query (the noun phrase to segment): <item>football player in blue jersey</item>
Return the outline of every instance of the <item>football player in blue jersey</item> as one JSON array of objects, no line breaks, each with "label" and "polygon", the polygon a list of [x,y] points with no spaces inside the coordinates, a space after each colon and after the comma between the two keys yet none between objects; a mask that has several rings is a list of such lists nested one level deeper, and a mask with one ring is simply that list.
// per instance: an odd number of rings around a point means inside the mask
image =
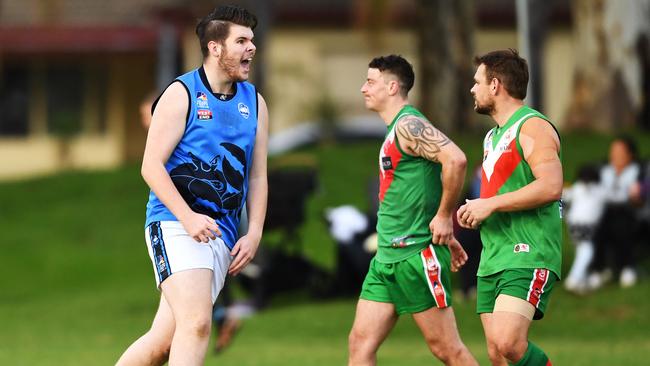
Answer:
[{"label": "football player in blue jersey", "polygon": [[[224,283],[226,275],[236,275],[252,260],[260,243],[267,204],[267,162],[268,111],[265,101],[253,85],[247,82],[256,47],[253,43],[253,30],[257,23],[256,17],[245,9],[235,6],[222,6],[215,9],[198,24],[196,30],[204,58],[202,66],[176,78],[155,102],[142,165],[142,176],[151,189],[147,206],[145,237],[157,284],[162,293],[159,306],[150,330],[130,346],[118,361],[117,365],[160,365],[168,361],[170,365],[200,365],[204,361],[210,335],[212,306]],[[247,208],[249,225],[247,233],[238,233],[237,229],[244,202]]]}]

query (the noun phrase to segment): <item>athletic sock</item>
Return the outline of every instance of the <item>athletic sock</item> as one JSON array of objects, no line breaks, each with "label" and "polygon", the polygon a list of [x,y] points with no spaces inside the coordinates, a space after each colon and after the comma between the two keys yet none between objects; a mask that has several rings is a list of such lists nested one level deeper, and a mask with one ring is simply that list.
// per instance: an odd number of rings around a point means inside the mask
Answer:
[{"label": "athletic sock", "polygon": [[509,363],[509,365],[514,366],[552,366],[549,360],[544,351],[531,342],[529,340],[527,349],[524,355],[518,362],[514,363]]}]

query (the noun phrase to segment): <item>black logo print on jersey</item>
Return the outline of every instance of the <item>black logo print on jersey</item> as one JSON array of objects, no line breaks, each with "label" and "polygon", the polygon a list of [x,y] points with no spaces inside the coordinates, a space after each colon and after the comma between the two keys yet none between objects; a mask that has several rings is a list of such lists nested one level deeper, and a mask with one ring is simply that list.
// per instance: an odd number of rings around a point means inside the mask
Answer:
[{"label": "black logo print on jersey", "polygon": [[242,149],[232,143],[223,143],[219,145],[225,150],[222,154],[216,155],[208,164],[190,152],[192,163],[185,163],[178,166],[170,172],[171,179],[181,195],[193,211],[204,214],[216,219],[232,214],[239,215],[243,196],[243,188],[245,176],[247,171],[245,153]]},{"label": "black logo print on jersey", "polygon": [[381,158],[382,160],[382,166],[383,170],[389,170],[393,169],[392,161],[390,156],[385,156]]}]

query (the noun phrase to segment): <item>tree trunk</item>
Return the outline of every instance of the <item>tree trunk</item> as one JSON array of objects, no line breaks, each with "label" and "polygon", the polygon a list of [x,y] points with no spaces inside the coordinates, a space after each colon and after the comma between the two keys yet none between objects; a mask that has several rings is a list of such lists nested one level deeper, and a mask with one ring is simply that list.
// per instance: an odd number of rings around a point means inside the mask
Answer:
[{"label": "tree trunk", "polygon": [[434,124],[440,127],[446,132],[463,131],[469,126],[469,119],[472,112],[472,99],[469,91],[473,83],[473,66],[472,61],[474,54],[473,38],[474,26],[474,7],[473,0],[419,0],[417,12],[419,16],[418,27],[420,59],[420,75],[416,75],[416,85],[419,85],[420,97],[420,109]]},{"label": "tree trunk", "polygon": [[648,73],[647,66],[643,66],[637,48],[640,39],[648,36],[650,29],[648,22],[650,15],[650,0],[621,1],[611,0],[574,0],[573,4],[575,49],[575,70],[572,91],[572,98],[565,126],[576,128],[588,127],[603,130],[611,130],[629,127],[635,124],[644,104],[642,82],[644,73]]}]

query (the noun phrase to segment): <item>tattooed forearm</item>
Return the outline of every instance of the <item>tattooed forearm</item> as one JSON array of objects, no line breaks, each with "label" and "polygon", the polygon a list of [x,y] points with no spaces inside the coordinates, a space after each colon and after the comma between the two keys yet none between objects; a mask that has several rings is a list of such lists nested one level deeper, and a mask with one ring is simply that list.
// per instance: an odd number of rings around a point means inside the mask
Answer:
[{"label": "tattooed forearm", "polygon": [[432,161],[438,162],[438,155],[441,147],[450,143],[449,138],[440,131],[432,126],[430,123],[418,117],[410,116],[398,122],[397,129],[398,138],[412,151],[414,155],[420,156]]}]

